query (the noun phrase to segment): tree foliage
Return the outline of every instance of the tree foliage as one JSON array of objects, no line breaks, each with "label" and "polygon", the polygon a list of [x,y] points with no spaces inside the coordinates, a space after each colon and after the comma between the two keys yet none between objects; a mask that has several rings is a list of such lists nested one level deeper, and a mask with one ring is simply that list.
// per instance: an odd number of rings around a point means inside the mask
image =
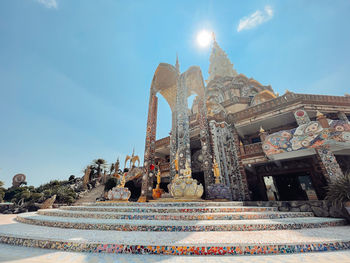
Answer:
[{"label": "tree foliage", "polygon": [[340,176],[329,182],[327,189],[326,200],[327,200],[331,201],[334,206],[343,206],[344,203],[350,201],[350,171],[345,174],[346,175]]}]

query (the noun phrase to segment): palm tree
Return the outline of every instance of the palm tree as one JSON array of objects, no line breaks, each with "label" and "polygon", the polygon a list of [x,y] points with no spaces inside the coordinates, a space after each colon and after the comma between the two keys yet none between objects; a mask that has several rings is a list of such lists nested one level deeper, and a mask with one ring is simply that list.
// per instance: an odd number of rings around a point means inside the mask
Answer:
[{"label": "palm tree", "polygon": [[101,173],[102,168],[103,169],[106,169],[107,163],[104,159],[100,158],[95,160],[94,160],[92,164],[92,165],[96,167],[97,171],[97,177],[100,177]]}]

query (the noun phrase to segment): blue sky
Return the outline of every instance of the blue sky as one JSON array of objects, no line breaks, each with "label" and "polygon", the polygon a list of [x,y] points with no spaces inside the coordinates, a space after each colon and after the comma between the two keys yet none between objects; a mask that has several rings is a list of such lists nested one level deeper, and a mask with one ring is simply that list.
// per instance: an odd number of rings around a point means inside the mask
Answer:
[{"label": "blue sky", "polygon": [[[350,15],[350,1],[343,0],[331,1],[230,1],[126,1],[106,0],[102,1],[78,0],[1,0],[0,6],[0,179],[9,187],[15,173],[25,173],[29,185],[39,185],[53,179],[67,179],[71,173],[81,177],[83,168],[94,159],[103,158],[110,162],[131,153],[133,146],[137,154],[143,157],[149,90],[154,71],[160,62],[174,63],[178,52],[182,72],[192,65],[200,65],[205,80],[208,75],[210,48],[199,48],[196,42],[196,33],[203,29],[214,30],[219,44],[227,53],[238,72],[254,78],[265,85],[269,84],[282,95],[286,90],[301,93],[343,95],[350,92],[348,81],[350,74]],[[159,104],[158,138],[166,136],[170,129],[170,108],[160,95]]]}]

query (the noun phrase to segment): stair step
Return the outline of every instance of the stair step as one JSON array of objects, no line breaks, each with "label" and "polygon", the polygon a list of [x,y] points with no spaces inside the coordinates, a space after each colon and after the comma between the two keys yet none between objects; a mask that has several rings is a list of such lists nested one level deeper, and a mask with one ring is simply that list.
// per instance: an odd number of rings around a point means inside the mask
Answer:
[{"label": "stair step", "polygon": [[66,207],[59,207],[63,210],[84,211],[93,211],[116,212],[126,212],[149,213],[205,213],[210,212],[208,213],[227,212],[261,212],[274,211],[278,211],[277,207],[246,207],[242,206],[220,207],[213,206],[207,207],[158,207],[160,206],[152,207],[120,207],[98,206],[70,206]]},{"label": "stair step", "polygon": [[103,201],[101,202],[88,203],[84,203],[81,205],[88,206],[103,206],[122,207],[126,207],[124,206],[131,207],[209,207],[215,206],[217,207],[238,206],[243,206],[243,202],[239,201],[216,202],[207,201],[189,202],[149,202],[143,203],[133,202]]},{"label": "stair step", "polygon": [[23,224],[14,221],[8,222],[0,222],[0,242],[14,245],[75,251],[80,252],[94,252],[148,254],[181,255],[226,255],[279,254],[318,251],[327,251],[345,249],[350,249],[350,226],[342,226],[322,228],[291,230],[253,231],[213,232],[196,232],[192,233],[182,232],[136,232],[90,230],[68,229],[63,230],[60,228]]},{"label": "stair step", "polygon": [[345,225],[347,220],[332,218],[322,218],[310,217],[294,218],[272,219],[240,220],[210,220],[188,221],[150,220],[138,220],[106,219],[84,218],[74,218],[47,216],[39,215],[35,213],[25,213],[17,216],[17,220],[24,223],[47,226],[54,227],[84,229],[117,230],[122,231],[180,231],[188,232],[199,231],[247,231],[266,230],[289,229],[316,228]]},{"label": "stair step", "polygon": [[270,219],[285,218],[308,217],[312,217],[314,213],[310,212],[246,212],[224,213],[149,213],[115,212],[82,211],[77,211],[50,209],[45,210],[39,210],[36,214],[47,216],[65,217],[82,218],[114,219],[137,220],[237,220]]}]

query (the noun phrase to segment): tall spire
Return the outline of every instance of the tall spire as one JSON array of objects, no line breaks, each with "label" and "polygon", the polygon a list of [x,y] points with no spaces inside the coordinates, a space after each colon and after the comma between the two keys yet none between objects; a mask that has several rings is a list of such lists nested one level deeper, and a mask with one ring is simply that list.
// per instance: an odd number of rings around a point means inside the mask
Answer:
[{"label": "tall spire", "polygon": [[175,65],[177,73],[180,73],[180,67],[178,58],[178,54],[176,52],[176,65]]},{"label": "tall spire", "polygon": [[221,48],[216,41],[214,32],[212,33],[213,43],[212,52],[210,56],[210,64],[208,74],[209,72],[209,77],[207,81],[208,82],[209,82],[215,78],[216,76],[220,77],[224,77],[228,76],[232,77],[237,75],[237,73],[227,55]]}]

